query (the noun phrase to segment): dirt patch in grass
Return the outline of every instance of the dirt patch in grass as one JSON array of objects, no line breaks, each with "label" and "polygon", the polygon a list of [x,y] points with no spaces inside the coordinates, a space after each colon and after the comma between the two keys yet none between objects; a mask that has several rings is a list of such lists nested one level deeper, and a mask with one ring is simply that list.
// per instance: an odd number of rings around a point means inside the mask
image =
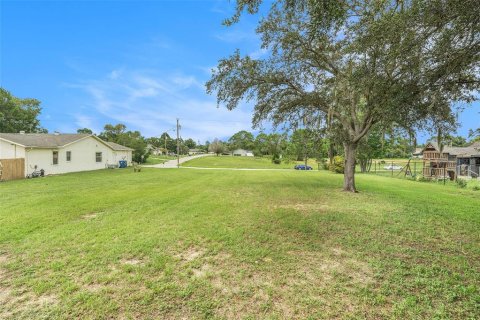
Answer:
[{"label": "dirt patch in grass", "polygon": [[[0,252],[0,280],[1,280],[6,276],[6,272],[2,266],[8,262],[8,258],[7,254],[1,254]],[[1,291],[0,293],[1,295]]]},{"label": "dirt patch in grass", "polygon": [[7,254],[3,253],[0,253],[0,265],[3,264],[4,264],[8,261],[8,257]]},{"label": "dirt patch in grass", "polygon": [[[198,269],[194,269],[194,277],[201,277],[210,282],[219,305],[215,312],[218,317],[227,319],[242,318],[263,314],[268,314],[287,319],[292,318],[307,318],[312,309],[304,300],[305,295],[309,295],[314,300],[306,302],[326,306],[331,304],[332,315],[343,310],[353,313],[359,310],[358,301],[353,299],[349,294],[349,289],[361,287],[374,283],[373,272],[367,263],[357,259],[350,253],[338,247],[331,249],[330,253],[324,254],[312,251],[287,251],[281,263],[271,258],[262,259],[260,263],[248,263],[234,259],[231,255],[223,253],[210,257],[205,257],[209,262]],[[334,290],[335,286],[341,286],[344,291],[340,293]],[[283,264],[288,260],[288,268]]]},{"label": "dirt patch in grass", "polygon": [[181,259],[181,260],[186,262],[190,262],[198,258],[199,258],[205,254],[205,249],[196,247],[195,246],[191,246],[184,251],[174,256],[177,258]]},{"label": "dirt patch in grass", "polygon": [[90,292],[94,293],[99,292],[103,289],[105,288],[105,286],[97,283],[90,283],[92,284],[87,284],[83,286],[84,289]]},{"label": "dirt patch in grass", "polygon": [[87,220],[91,220],[96,218],[104,212],[91,212],[81,216],[82,219]]},{"label": "dirt patch in grass", "polygon": [[136,266],[143,266],[145,263],[142,259],[132,258],[128,259],[123,259],[121,260],[121,264],[125,265]]},{"label": "dirt patch in grass", "polygon": [[328,212],[331,208],[330,206],[326,204],[314,203],[292,203],[288,204],[275,204],[271,206],[271,209],[274,210],[282,209],[287,210],[294,210],[302,214],[307,215],[314,213]]},{"label": "dirt patch in grass", "polygon": [[30,312],[33,310],[39,310],[45,308],[54,306],[58,304],[58,300],[56,296],[52,295],[37,295],[24,287],[16,288],[10,285],[9,280],[13,280],[13,277],[7,278],[7,272],[3,266],[9,261],[9,256],[5,253],[0,255],[0,319],[13,318],[11,319],[17,318],[24,313]]},{"label": "dirt patch in grass", "polygon": [[0,319],[12,318],[13,319],[21,317],[25,313],[31,314],[35,309],[39,314],[41,309],[47,308],[51,308],[57,305],[59,301],[57,297],[53,295],[37,295],[28,291],[14,290],[8,287],[4,289],[2,286],[0,293],[0,305],[2,306],[0,309]]},{"label": "dirt patch in grass", "polygon": [[192,269],[194,279],[195,278],[204,278],[207,274],[209,272],[213,269],[212,268],[209,264],[205,264],[200,267],[201,268],[196,268]]},{"label": "dirt patch in grass", "polygon": [[340,248],[336,247],[331,249],[331,255],[322,255],[316,252],[298,251],[290,251],[289,254],[295,258],[303,268],[299,269],[307,276],[308,280],[321,278],[327,281],[333,281],[337,278],[342,277],[352,284],[368,284],[374,282],[373,276],[373,272],[368,264],[355,258],[350,254]]}]

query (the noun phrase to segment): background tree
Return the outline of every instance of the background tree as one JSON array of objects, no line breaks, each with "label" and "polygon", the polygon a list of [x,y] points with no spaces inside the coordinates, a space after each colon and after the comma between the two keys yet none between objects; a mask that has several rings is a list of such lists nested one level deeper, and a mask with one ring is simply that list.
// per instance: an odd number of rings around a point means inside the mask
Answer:
[{"label": "background tree", "polygon": [[[355,192],[355,165],[358,145],[376,123],[387,127],[393,123],[409,128],[454,124],[456,120],[451,108],[451,101],[472,101],[479,84],[478,59],[480,48],[480,33],[478,19],[480,11],[477,1],[415,0],[407,2],[391,0],[387,1],[351,0],[338,1],[320,0],[278,0],[273,3],[267,17],[262,19],[257,29],[262,41],[262,48],[269,49],[270,55],[263,59],[255,60],[247,56],[242,57],[238,50],[229,58],[221,60],[207,85],[207,93],[216,93],[218,103],[224,103],[228,109],[236,108],[243,99],[255,101],[254,126],[268,119],[275,125],[288,123],[294,126],[304,119],[326,119],[329,130],[342,141],[345,157],[344,190]],[[236,13],[226,24],[236,23],[244,9],[251,13],[257,12],[261,0],[238,0]]]},{"label": "background tree", "polygon": [[93,134],[93,131],[91,129],[85,128],[80,128],[82,129],[77,129],[77,133],[80,134]]},{"label": "background tree", "polygon": [[449,135],[445,137],[444,140],[445,145],[447,145],[455,147],[464,147],[468,145],[467,139],[465,138],[466,137]]},{"label": "background tree", "polygon": [[264,133],[259,133],[256,137],[254,141],[254,146],[253,150],[255,155],[258,156],[264,156],[269,154],[268,137],[268,135]]},{"label": "background tree", "polygon": [[225,149],[224,145],[221,141],[216,138],[215,137],[214,141],[209,144],[209,148],[208,151],[211,152],[215,153],[218,156],[223,153]]},{"label": "background tree", "polygon": [[319,161],[327,155],[327,146],[324,141],[325,135],[324,130],[321,130],[309,128],[304,128],[295,130],[290,138],[290,152],[293,152],[295,156],[295,160],[300,161],[304,161],[307,166],[308,159],[315,158]]},{"label": "background tree", "polygon": [[197,144],[193,139],[189,138],[184,141],[185,146],[189,149],[195,149],[197,146]]},{"label": "background tree", "polygon": [[267,136],[267,141],[266,139],[268,154],[272,156],[272,160],[277,163],[280,163],[282,157],[287,145],[286,136],[282,134],[276,133],[272,133]]},{"label": "background tree", "polygon": [[469,130],[469,138],[473,139],[471,141],[471,142],[480,141],[480,128],[479,128],[475,130]]},{"label": "background tree", "polygon": [[382,139],[382,133],[380,129],[376,127],[369,132],[365,138],[359,144],[357,152],[358,161],[359,163],[361,172],[369,172],[372,164],[372,160],[384,157],[384,154],[381,141]]},{"label": "background tree", "polygon": [[134,149],[132,156],[132,160],[139,163],[144,163],[147,159],[149,155],[149,151],[147,149],[147,143],[145,139],[139,131],[126,131],[126,126],[122,124],[112,125],[108,124],[104,126],[104,131],[99,134],[99,137],[105,141],[114,142],[127,147]]},{"label": "background tree", "polygon": [[204,145],[203,148],[204,151],[207,152],[209,151],[210,142],[211,141],[207,140]]},{"label": "background tree", "polygon": [[175,139],[172,139],[168,133],[166,132],[165,132],[160,136],[160,140],[162,141],[162,147],[167,149],[167,153],[176,153],[177,148],[177,144]]},{"label": "background tree", "polygon": [[232,135],[228,141],[231,150],[239,149],[252,150],[254,147],[254,138],[253,134],[247,131],[243,130]]},{"label": "background tree", "polygon": [[38,118],[41,111],[39,100],[28,98],[22,99],[14,96],[8,91],[0,87],[0,132],[9,133],[17,133],[20,131],[24,131],[28,133],[45,132],[47,131],[40,127],[40,122]]},{"label": "background tree", "polygon": [[99,134],[99,137],[104,140],[119,143],[118,140],[119,142],[120,137],[124,134],[126,130],[126,126],[123,124],[111,125],[113,124],[106,124],[104,127],[104,131]]}]

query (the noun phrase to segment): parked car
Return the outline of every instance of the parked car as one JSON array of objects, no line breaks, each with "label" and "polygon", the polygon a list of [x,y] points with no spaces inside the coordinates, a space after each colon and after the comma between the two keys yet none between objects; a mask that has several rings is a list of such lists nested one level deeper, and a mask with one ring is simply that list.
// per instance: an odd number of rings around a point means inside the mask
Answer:
[{"label": "parked car", "polygon": [[395,165],[387,165],[389,166],[385,166],[384,169],[387,170],[401,170],[402,168],[401,166]]},{"label": "parked car", "polygon": [[294,169],[297,170],[312,170],[314,169],[310,166],[302,164],[298,164],[300,165],[295,165]]}]

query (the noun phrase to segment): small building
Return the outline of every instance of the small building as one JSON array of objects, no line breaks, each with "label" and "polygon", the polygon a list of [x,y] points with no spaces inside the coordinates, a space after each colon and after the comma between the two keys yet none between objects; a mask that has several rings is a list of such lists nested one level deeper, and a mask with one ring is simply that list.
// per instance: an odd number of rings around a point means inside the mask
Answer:
[{"label": "small building", "polygon": [[132,160],[132,153],[133,149],[111,142],[106,142],[94,135],[88,134],[37,134],[15,133],[0,133],[0,161],[4,160],[5,163],[17,159],[22,160],[24,164],[21,173],[17,173],[17,178],[24,177],[34,171],[43,169],[45,174],[58,174],[71,172],[86,171],[106,168],[111,165],[118,165],[120,160],[125,160],[129,165]]},{"label": "small building", "polygon": [[476,178],[480,177],[480,141],[479,141],[466,148],[462,152],[457,155],[457,171],[459,176],[466,176]]},{"label": "small building", "polygon": [[204,151],[199,149],[189,149],[188,154],[189,155],[193,155],[204,154]]},{"label": "small building", "polygon": [[162,148],[160,148],[156,147],[151,144],[148,144],[146,148],[149,153],[156,156],[159,155],[163,155],[164,153]]},{"label": "small building", "polygon": [[232,152],[233,157],[234,156],[244,156],[253,157],[254,155],[252,151],[241,149],[237,149]]},{"label": "small building", "polygon": [[435,178],[437,179],[448,178],[452,180],[464,176],[473,177],[478,178],[480,173],[480,143],[478,142],[466,147],[456,147],[444,146],[442,151],[436,142],[428,142],[422,151],[423,159],[423,176],[427,178]]}]

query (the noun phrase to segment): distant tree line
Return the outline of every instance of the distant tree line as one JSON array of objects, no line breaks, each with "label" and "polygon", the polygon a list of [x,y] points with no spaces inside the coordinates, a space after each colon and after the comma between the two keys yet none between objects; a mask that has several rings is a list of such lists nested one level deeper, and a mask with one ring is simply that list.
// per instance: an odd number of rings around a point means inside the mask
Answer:
[{"label": "distant tree line", "polygon": [[[218,154],[230,154],[237,149],[243,149],[251,151],[258,157],[267,156],[278,162],[292,160],[303,161],[313,158],[324,163],[327,158],[332,164],[335,156],[344,156],[344,149],[342,139],[330,134],[325,129],[311,128],[303,128],[284,133],[260,133],[256,136],[252,133],[245,130],[239,131],[224,141],[217,139],[202,144],[191,138],[179,138],[179,148],[180,154],[186,154],[192,149],[197,149],[201,152],[212,152]],[[407,158],[414,152],[416,147],[423,147],[416,142],[415,133],[398,125],[391,125],[387,128],[376,124],[358,145],[357,154],[357,161],[362,171],[367,171],[372,159],[385,158]],[[37,99],[16,97],[4,89],[0,87],[0,132],[48,133],[46,129],[41,126],[39,117],[41,110],[40,103]],[[134,149],[133,160],[141,163],[146,161],[152,152],[156,150],[164,154],[177,154],[177,140],[165,132],[158,137],[145,137],[138,131],[131,131],[123,124],[106,124],[98,136],[104,140],[118,143]],[[468,138],[449,134],[447,130],[442,133],[442,144],[460,147],[468,145],[475,141],[480,141],[480,128],[470,130]],[[77,133],[94,134],[93,130],[86,128],[77,129]],[[429,140],[437,140],[436,135]]]}]

